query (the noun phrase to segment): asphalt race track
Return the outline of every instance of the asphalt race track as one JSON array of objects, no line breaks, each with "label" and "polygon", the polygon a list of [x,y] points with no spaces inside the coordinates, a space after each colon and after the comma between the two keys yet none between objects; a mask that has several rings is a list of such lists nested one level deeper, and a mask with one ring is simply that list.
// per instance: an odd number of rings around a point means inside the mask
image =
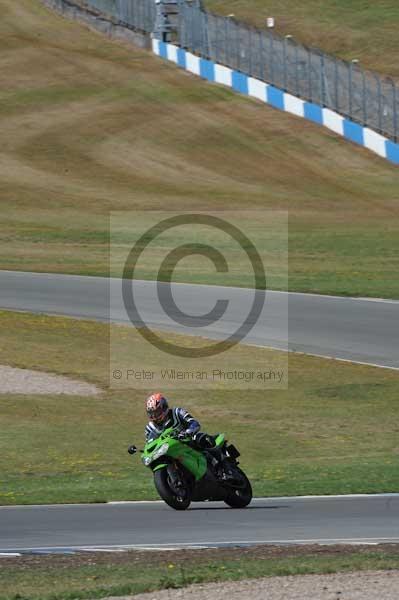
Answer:
[{"label": "asphalt race track", "polygon": [[196,503],[186,512],[176,512],[160,502],[117,503],[113,504],[0,507],[0,553],[24,550],[61,550],[85,548],[138,547],[150,548],[239,545],[262,543],[360,543],[399,542],[399,494],[391,495],[303,498],[285,498],[255,499],[247,509],[237,510],[227,508],[223,503]]},{"label": "asphalt race track", "polygon": [[[283,349],[399,369],[399,301],[337,297],[267,291],[264,309],[243,342],[252,344]],[[122,300],[120,280],[115,279],[62,275],[0,271],[0,308],[54,314],[124,323],[130,322]],[[167,329],[187,334],[196,334],[217,339],[224,338],[234,332],[247,316],[253,297],[253,291],[248,289],[186,284],[172,284],[173,296],[179,309],[194,316],[198,323],[187,326],[176,322],[176,307],[169,306],[167,315],[159,302],[155,282],[135,281],[133,286],[138,309],[145,323],[157,329]],[[229,307],[222,319],[210,324],[197,325],[202,319],[197,317],[211,310],[219,298],[228,299]]]},{"label": "asphalt race track", "polygon": [[[67,551],[71,549],[88,548],[217,546],[262,543],[360,543],[399,542],[399,494],[388,495],[333,497],[255,499],[247,510],[231,510],[222,503],[193,504],[187,512],[177,513],[161,502],[115,503],[96,505],[0,507],[0,553],[24,551]],[[262,312],[243,341],[247,343],[314,354],[391,368],[399,369],[399,301],[345,298],[268,291]],[[0,271],[0,308],[61,315],[122,323],[131,323],[122,299],[120,280],[102,278]],[[161,306],[155,282],[134,281],[134,292],[138,311],[146,324],[157,329],[166,329],[218,339],[231,335],[246,318],[253,296],[252,290],[211,286],[172,285],[173,299],[169,306]],[[229,300],[229,306],[222,318],[210,324],[204,316],[220,298]],[[184,325],[179,310],[192,315]]]}]

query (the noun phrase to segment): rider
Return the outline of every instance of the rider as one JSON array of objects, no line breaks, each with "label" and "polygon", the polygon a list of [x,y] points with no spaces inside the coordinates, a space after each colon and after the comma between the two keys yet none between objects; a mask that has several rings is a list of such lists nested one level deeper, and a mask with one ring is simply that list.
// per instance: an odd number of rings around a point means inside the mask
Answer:
[{"label": "rider", "polygon": [[179,437],[192,437],[200,431],[200,423],[196,420],[183,408],[169,408],[167,399],[160,393],[154,393],[149,396],[146,401],[146,408],[147,414],[150,420],[145,429],[145,436],[147,442],[158,437],[165,429],[172,427],[179,429]]},{"label": "rider", "polygon": [[[166,429],[172,427],[179,430],[178,438],[183,439],[191,438],[197,448],[202,450],[215,448],[215,439],[211,436],[205,433],[200,433],[200,423],[189,414],[185,409],[177,407],[170,409],[167,399],[159,392],[150,395],[146,401],[146,408],[147,414],[150,420],[145,429],[145,437],[147,442],[157,438]],[[217,456],[212,453],[214,460],[213,467],[217,468],[223,459],[222,453],[216,452]],[[223,467],[223,471],[227,471],[226,467]]]}]

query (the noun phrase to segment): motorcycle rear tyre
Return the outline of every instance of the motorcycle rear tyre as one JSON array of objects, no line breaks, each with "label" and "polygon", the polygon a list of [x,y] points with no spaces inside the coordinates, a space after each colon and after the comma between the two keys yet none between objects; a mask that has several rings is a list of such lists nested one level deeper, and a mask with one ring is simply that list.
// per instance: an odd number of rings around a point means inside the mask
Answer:
[{"label": "motorcycle rear tyre", "polygon": [[176,495],[171,489],[168,483],[168,474],[166,468],[162,469],[154,472],[154,483],[160,497],[171,507],[176,510],[186,510],[189,506],[191,502],[191,498],[188,492],[186,498],[181,498]]}]

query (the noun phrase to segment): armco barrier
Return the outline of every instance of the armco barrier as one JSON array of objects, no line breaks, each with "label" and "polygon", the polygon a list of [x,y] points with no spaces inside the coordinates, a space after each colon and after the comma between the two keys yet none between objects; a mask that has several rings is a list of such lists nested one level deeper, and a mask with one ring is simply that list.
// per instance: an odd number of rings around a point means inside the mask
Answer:
[{"label": "armco barrier", "polygon": [[153,51],[156,55],[173,62],[180,67],[209,81],[225,85],[240,93],[256,98],[274,107],[324,126],[347,139],[368,149],[399,166],[399,144],[395,143],[372,130],[347,119],[331,110],[301,99],[262,81],[251,77],[227,67],[202,58],[172,44],[153,39]]}]

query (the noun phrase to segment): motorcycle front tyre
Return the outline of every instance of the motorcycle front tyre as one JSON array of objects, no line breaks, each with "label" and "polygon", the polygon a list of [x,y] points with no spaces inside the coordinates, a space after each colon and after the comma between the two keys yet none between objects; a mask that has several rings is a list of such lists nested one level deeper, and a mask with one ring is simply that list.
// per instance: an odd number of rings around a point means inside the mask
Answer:
[{"label": "motorcycle front tyre", "polygon": [[177,496],[169,486],[167,468],[163,468],[154,472],[154,480],[155,486],[160,497],[171,507],[176,510],[186,510],[189,506],[191,502],[190,494],[186,491],[186,497]]}]

